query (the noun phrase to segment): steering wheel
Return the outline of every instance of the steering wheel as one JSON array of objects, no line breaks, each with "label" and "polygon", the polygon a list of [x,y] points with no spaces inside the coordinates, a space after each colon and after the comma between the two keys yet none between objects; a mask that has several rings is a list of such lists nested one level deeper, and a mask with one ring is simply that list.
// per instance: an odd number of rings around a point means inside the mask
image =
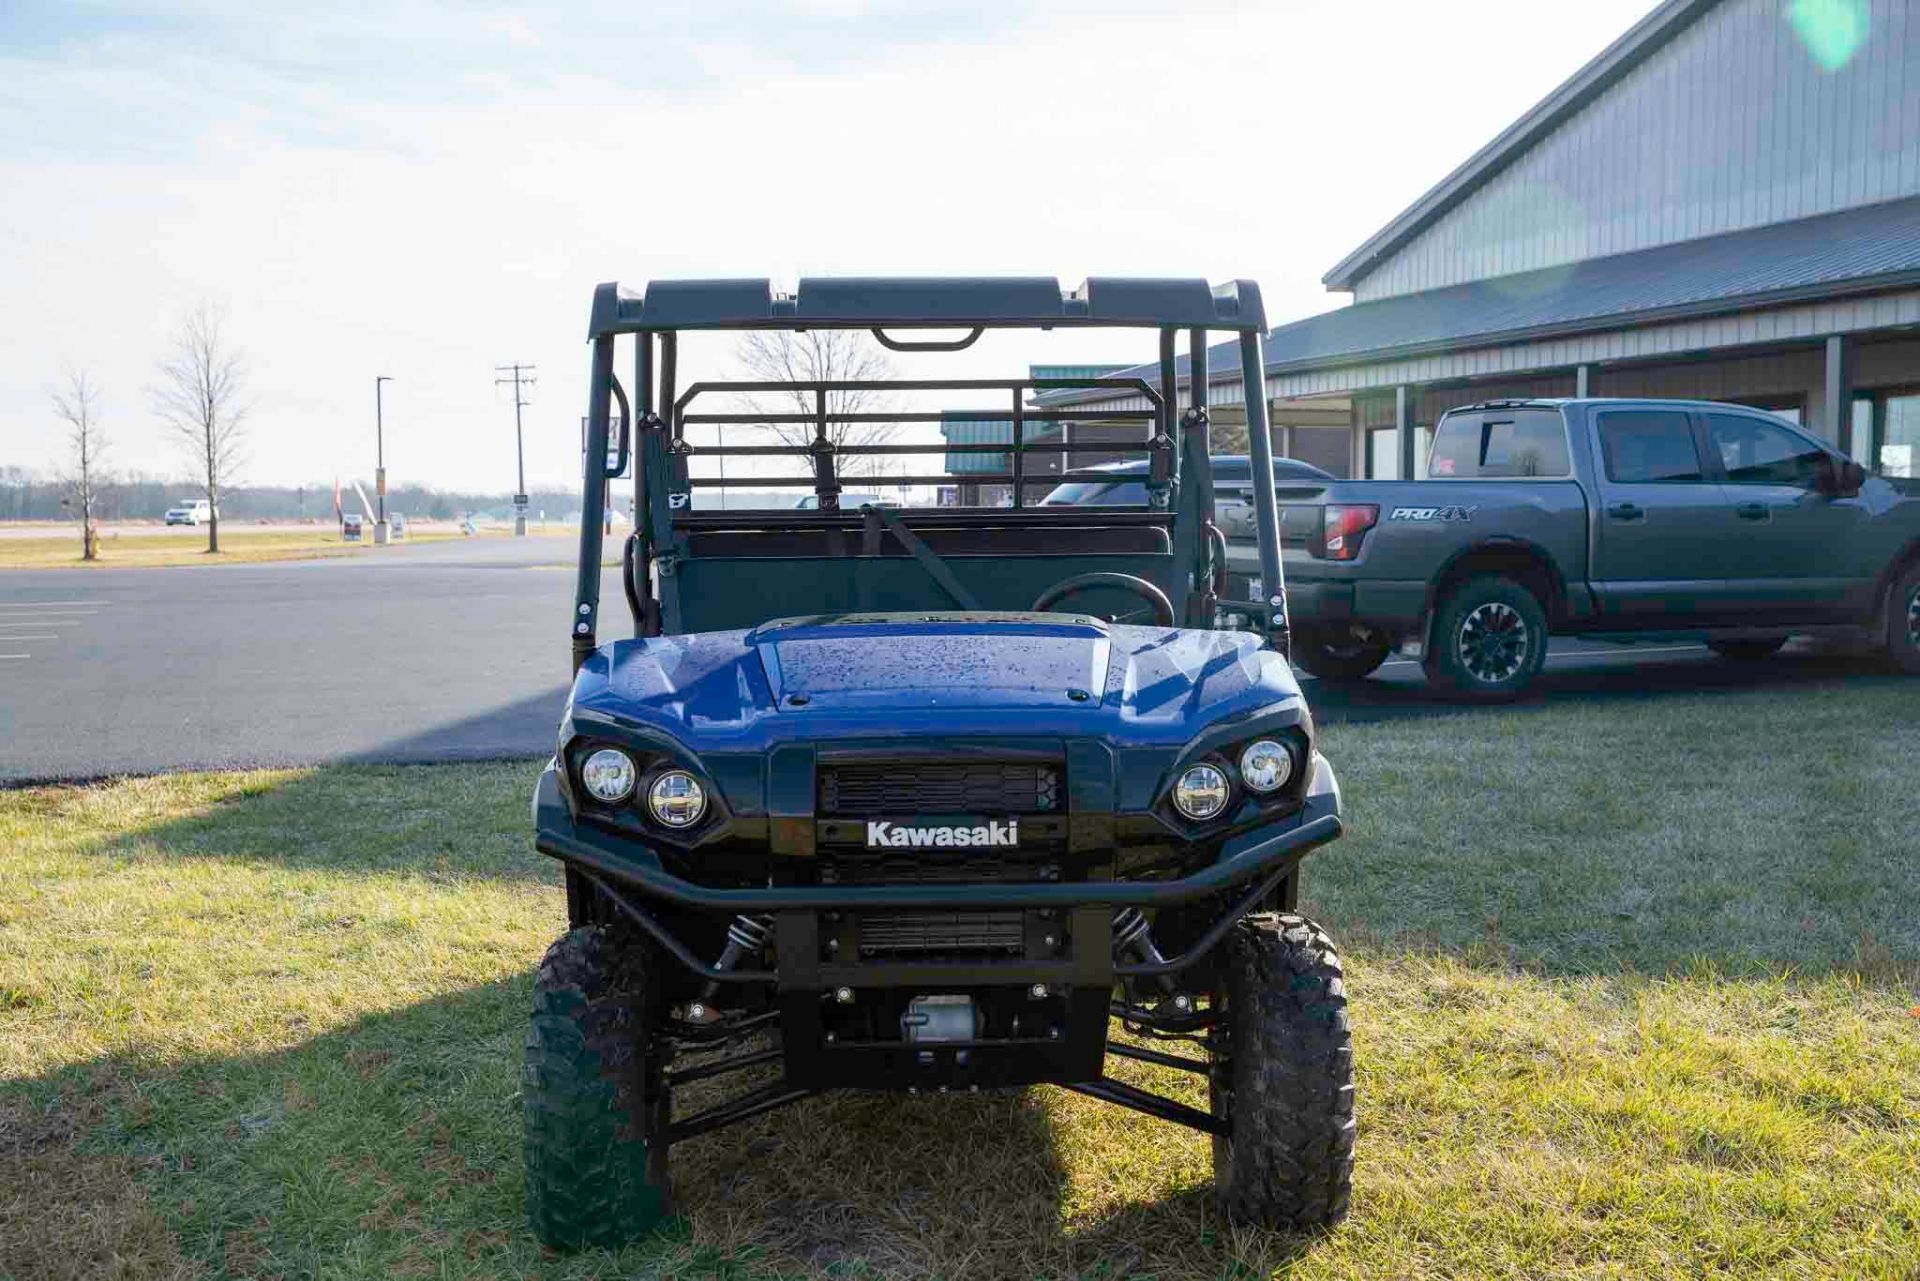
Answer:
[{"label": "steering wheel", "polygon": [[[1145,600],[1152,612],[1154,624],[1165,627],[1174,627],[1175,619],[1173,605],[1165,593],[1150,581],[1131,575],[1112,571],[1098,571],[1073,576],[1056,583],[1041,593],[1030,608],[1036,612],[1049,612],[1060,601],[1075,594],[1101,588],[1112,588],[1129,592]],[[1147,610],[1141,610],[1106,620],[1123,623],[1135,619]]]}]

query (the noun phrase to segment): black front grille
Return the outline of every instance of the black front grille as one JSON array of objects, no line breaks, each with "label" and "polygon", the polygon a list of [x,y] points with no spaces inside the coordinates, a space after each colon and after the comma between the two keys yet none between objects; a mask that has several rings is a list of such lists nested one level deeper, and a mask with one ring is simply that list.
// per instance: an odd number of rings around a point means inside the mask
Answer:
[{"label": "black front grille", "polygon": [[1018,911],[990,912],[931,912],[862,914],[857,921],[859,951],[863,957],[948,954],[955,953],[1021,953],[1024,943],[1023,915]]},{"label": "black front grille", "polygon": [[994,852],[924,849],[893,851],[834,847],[820,860],[819,875],[822,883],[843,885],[1038,882],[1059,880],[1057,842],[1050,842],[1042,849]]},{"label": "black front grille", "polygon": [[819,770],[818,810],[822,816],[853,817],[893,817],[916,814],[963,814],[989,817],[1056,813],[1062,809],[1061,767],[1055,762],[920,762],[910,761],[825,764]]}]

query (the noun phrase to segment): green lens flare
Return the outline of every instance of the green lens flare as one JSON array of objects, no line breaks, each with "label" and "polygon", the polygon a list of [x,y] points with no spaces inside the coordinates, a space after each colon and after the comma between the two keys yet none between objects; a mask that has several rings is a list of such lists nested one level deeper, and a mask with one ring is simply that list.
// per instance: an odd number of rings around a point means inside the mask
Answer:
[{"label": "green lens flare", "polygon": [[1787,8],[1787,20],[1805,49],[1826,72],[1837,71],[1851,61],[1866,42],[1869,22],[1869,0],[1791,0]]}]

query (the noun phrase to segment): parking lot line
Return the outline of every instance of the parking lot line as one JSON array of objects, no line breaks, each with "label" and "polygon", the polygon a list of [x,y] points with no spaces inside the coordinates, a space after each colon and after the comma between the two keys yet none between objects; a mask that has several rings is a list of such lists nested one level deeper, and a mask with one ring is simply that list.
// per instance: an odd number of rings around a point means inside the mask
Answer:
[{"label": "parking lot line", "polygon": [[0,610],[66,609],[72,607],[92,607],[112,603],[104,600],[67,600],[63,601],[0,601]]},{"label": "parking lot line", "polygon": [[59,638],[57,633],[47,633],[25,634],[5,633],[0,635],[0,641],[18,642],[22,641],[55,640]]}]

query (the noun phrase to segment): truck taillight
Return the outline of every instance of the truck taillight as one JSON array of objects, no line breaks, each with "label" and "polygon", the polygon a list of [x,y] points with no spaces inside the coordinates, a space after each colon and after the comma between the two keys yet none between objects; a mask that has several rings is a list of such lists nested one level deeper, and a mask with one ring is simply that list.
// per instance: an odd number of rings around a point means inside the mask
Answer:
[{"label": "truck taillight", "polygon": [[1318,551],[1322,558],[1333,560],[1351,560],[1357,557],[1364,534],[1378,522],[1379,507],[1375,504],[1329,504],[1323,510],[1323,536]]}]

